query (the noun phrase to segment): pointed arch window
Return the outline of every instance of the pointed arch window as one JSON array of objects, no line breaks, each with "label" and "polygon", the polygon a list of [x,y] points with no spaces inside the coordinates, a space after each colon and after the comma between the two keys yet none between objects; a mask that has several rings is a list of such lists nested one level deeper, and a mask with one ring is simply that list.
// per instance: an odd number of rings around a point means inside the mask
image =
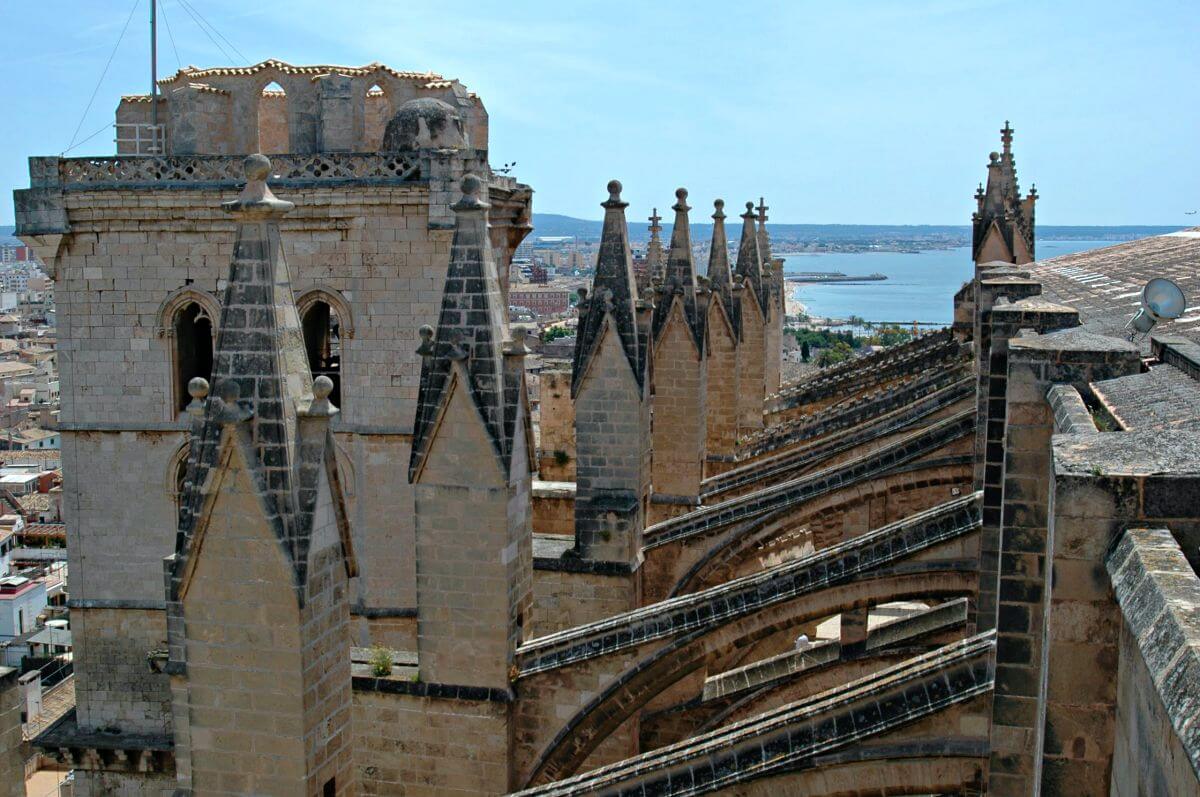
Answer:
[{"label": "pointed arch window", "polygon": [[300,319],[309,366],[313,377],[324,375],[329,377],[335,386],[330,398],[334,405],[344,410],[343,377],[346,366],[347,342],[354,337],[354,322],[350,306],[338,291],[329,285],[309,289],[297,296],[296,305]]},{"label": "pointed arch window", "polygon": [[182,412],[191,401],[187,385],[191,379],[198,376],[210,380],[213,363],[213,342],[215,321],[199,303],[189,302],[181,307],[175,314],[172,326],[174,345],[175,375],[175,412]]},{"label": "pointed arch window", "polygon": [[290,142],[288,96],[282,86],[276,82],[272,82],[263,89],[258,102],[258,152],[266,154],[286,153],[291,151]]},{"label": "pointed arch window", "polygon": [[340,318],[329,302],[317,298],[304,310],[301,319],[301,323],[310,370],[314,378],[323,375],[330,378],[334,386],[329,398],[335,406],[342,408],[342,389],[342,331]]},{"label": "pointed arch window", "polygon": [[381,150],[383,137],[386,126],[392,115],[392,111],[390,99],[380,84],[376,83],[369,86],[364,96],[363,131],[362,149],[370,153]]}]

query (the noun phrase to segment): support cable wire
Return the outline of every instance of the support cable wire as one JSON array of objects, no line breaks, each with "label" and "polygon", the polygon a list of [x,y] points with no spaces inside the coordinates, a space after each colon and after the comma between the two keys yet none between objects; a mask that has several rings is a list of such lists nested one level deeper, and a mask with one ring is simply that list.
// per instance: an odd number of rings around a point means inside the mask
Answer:
[{"label": "support cable wire", "polygon": [[227,44],[232,51],[244,62],[250,66],[250,61],[236,47],[230,40],[221,33],[219,29],[205,18],[188,0],[179,0],[179,3],[191,11],[223,41]]},{"label": "support cable wire", "polygon": [[178,70],[182,70],[182,63],[180,57],[169,21],[165,14],[166,2],[163,2],[158,9],[164,23],[176,58]]},{"label": "support cable wire", "polygon": [[102,132],[108,130],[112,127],[112,123],[106,122],[104,125],[89,135],[61,152],[60,155],[64,155],[73,150],[82,146]]},{"label": "support cable wire", "polygon": [[89,111],[93,104],[104,79],[119,47],[127,31],[135,12],[140,4],[140,0],[134,0],[133,5],[117,39],[81,117],[73,134],[67,148],[63,150],[63,154],[76,146],[76,139]]},{"label": "support cable wire", "polygon": [[200,18],[194,10],[183,0],[179,0],[179,5],[191,18],[209,40],[231,64],[235,59],[212,35],[202,22]]}]

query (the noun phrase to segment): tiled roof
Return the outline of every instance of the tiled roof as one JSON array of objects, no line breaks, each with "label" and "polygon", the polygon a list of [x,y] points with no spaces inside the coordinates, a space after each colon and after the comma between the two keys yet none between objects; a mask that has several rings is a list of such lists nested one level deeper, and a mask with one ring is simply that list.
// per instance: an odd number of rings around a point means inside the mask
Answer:
[{"label": "tiled roof", "polygon": [[216,76],[230,76],[253,75],[271,68],[285,74],[318,76],[333,72],[353,76],[364,76],[378,71],[401,79],[420,80],[430,84],[437,82],[444,82],[450,85],[442,76],[432,72],[398,71],[377,62],[359,67],[353,67],[334,65],[313,65],[297,66],[273,59],[269,59],[254,65],[246,67],[219,67],[200,69],[191,66],[181,69],[173,75],[159,80],[159,84],[169,84],[179,80],[193,80]]},{"label": "tiled roof", "polygon": [[[1171,279],[1181,287],[1188,301],[1184,316],[1173,322],[1163,322],[1153,329],[1155,335],[1182,335],[1200,343],[1200,226],[1170,234],[1150,237],[1093,250],[1036,262],[1028,266],[1031,278],[1042,283],[1044,298],[1075,308],[1085,329],[1102,334],[1121,336],[1128,319],[1139,309],[1141,290],[1150,279],[1160,277]],[[1141,343],[1144,350],[1149,348],[1148,335]]]}]

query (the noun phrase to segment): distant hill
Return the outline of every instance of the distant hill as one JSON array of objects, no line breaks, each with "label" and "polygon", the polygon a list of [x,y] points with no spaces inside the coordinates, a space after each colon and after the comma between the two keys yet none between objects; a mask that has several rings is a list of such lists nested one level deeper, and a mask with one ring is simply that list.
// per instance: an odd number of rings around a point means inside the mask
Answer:
[{"label": "distant hill", "polygon": [[[905,240],[910,241],[933,240],[970,242],[971,228],[966,225],[880,225],[858,224],[772,224],[768,226],[774,240],[823,241]],[[1038,240],[1128,240],[1171,232],[1182,228],[1178,226],[1064,226],[1038,225],[1037,233]],[[602,222],[575,218],[559,214],[533,213],[534,236],[575,236],[585,240],[599,240]],[[640,220],[630,224],[630,236],[633,241],[645,241],[648,237],[646,223]],[[693,241],[702,241],[711,235],[711,224],[692,223]],[[740,231],[740,222],[732,225],[727,222],[730,239],[735,241]],[[669,240],[671,224],[666,223],[663,232],[664,241]]]},{"label": "distant hill", "polygon": [[[771,223],[769,228],[773,240],[814,241],[831,242],[881,240],[918,242],[926,240],[970,242],[970,227],[966,225],[777,224]],[[1037,233],[1038,240],[1097,240],[1112,241],[1129,240],[1171,232],[1183,228],[1179,226],[1062,226],[1038,225]],[[533,213],[534,237],[574,236],[584,240],[599,240],[602,222],[549,213]],[[692,239],[698,243],[711,237],[711,224],[694,223],[692,227]],[[646,224],[640,220],[630,225],[630,236],[633,241],[642,242],[648,239]],[[13,237],[14,227],[0,225],[0,244],[20,244],[19,240]],[[727,224],[730,240],[735,242],[740,232],[740,224]],[[664,223],[664,242],[669,241],[671,226]]]}]

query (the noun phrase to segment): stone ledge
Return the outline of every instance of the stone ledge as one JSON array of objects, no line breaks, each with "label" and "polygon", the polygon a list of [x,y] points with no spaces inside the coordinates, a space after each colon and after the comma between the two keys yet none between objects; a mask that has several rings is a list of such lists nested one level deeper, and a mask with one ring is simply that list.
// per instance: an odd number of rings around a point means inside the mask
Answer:
[{"label": "stone ledge", "polygon": [[1052,444],[1055,474],[1061,476],[1089,476],[1093,477],[1120,476],[1178,478],[1192,482],[1200,473],[1200,432],[1185,432],[1130,431],[1117,433],[1082,435],[1054,435]]},{"label": "stone ledge", "polygon": [[1055,433],[1078,434],[1096,434],[1098,430],[1078,390],[1070,385],[1056,384],[1047,391],[1047,398],[1054,415]]},{"label": "stone ledge", "polygon": [[368,618],[416,618],[418,611],[416,607],[382,607],[366,606],[360,603],[351,605],[350,610],[350,615]]},{"label": "stone ledge", "polygon": [[512,703],[515,698],[511,690],[504,690],[487,687],[456,685],[364,676],[352,676],[352,688],[357,691],[407,695],[424,698],[478,702]]}]

